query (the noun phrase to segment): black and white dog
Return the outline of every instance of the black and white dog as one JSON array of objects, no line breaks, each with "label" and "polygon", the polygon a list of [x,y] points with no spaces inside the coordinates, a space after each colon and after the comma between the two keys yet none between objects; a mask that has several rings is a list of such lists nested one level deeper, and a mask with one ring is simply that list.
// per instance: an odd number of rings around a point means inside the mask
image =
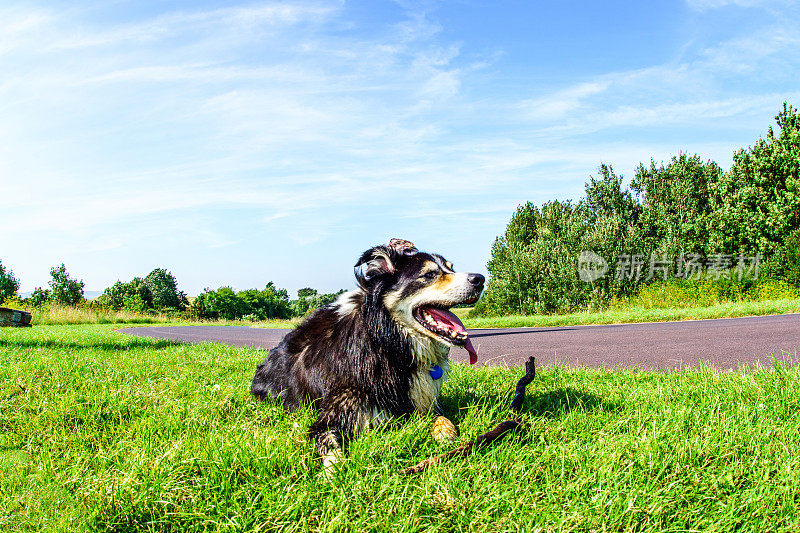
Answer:
[{"label": "black and white dog", "polygon": [[[471,365],[477,361],[477,355],[461,321],[448,309],[456,304],[477,302],[486,280],[481,274],[455,272],[452,264],[440,255],[420,252],[408,241],[393,238],[388,245],[376,246],[364,252],[355,265],[355,273],[359,288],[341,295],[337,301],[316,311],[286,336],[257,368],[251,388],[253,394],[263,399],[281,397],[286,410],[295,410],[304,399],[314,401],[320,410],[318,418],[308,431],[322,457],[326,473],[341,456],[342,443],[361,430],[413,412],[439,412],[437,399],[449,370],[450,346],[460,346],[469,351]],[[445,425],[442,435],[455,435],[455,427],[445,417],[438,417],[437,426]]]}]

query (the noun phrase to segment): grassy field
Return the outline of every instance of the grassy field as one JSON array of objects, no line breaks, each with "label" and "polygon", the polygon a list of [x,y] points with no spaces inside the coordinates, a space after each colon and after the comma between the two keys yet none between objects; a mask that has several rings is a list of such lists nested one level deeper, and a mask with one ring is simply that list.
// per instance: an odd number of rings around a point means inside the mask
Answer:
[{"label": "grassy field", "polygon": [[153,313],[139,313],[126,310],[94,309],[87,305],[80,305],[74,306],[51,303],[41,307],[26,305],[18,300],[4,302],[3,306],[26,311],[32,314],[32,325],[72,325],[95,324],[143,324],[204,325],[233,325],[238,326],[247,325],[265,328],[292,328],[303,319],[297,318],[287,320],[275,319],[256,322],[239,320],[230,320],[220,319],[199,321],[182,319],[176,315]]},{"label": "grassy field", "polygon": [[[800,371],[780,366],[720,373],[708,368],[666,373],[541,368],[523,410],[531,430],[466,458],[439,465],[417,477],[400,477],[398,470],[448,447],[436,444],[429,435],[430,417],[415,416],[402,425],[367,432],[351,443],[348,460],[333,481],[326,481],[304,432],[315,415],[310,408],[288,415],[276,404],[255,402],[248,394],[249,378],[264,352],[213,344],[183,345],[116,334],[110,325],[36,327],[0,330],[0,529],[4,531],[481,531],[797,531],[800,527]],[[507,418],[506,407],[521,369],[456,366],[444,390],[444,407],[461,428],[463,439],[471,438]]]}]

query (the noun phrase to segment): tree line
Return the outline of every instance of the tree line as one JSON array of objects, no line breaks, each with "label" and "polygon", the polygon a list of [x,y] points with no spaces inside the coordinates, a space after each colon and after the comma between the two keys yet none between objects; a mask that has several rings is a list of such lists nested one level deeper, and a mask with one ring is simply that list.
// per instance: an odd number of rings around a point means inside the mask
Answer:
[{"label": "tree line", "polygon": [[[529,202],[519,206],[509,221],[504,234],[495,239],[488,267],[490,277],[485,294],[473,312],[484,315],[554,313],[601,307],[611,299],[633,295],[642,284],[666,279],[685,280],[690,262],[713,271],[717,282],[742,285],[752,284],[759,275],[800,287],[800,114],[786,102],[776,117],[777,131],[772,128],[752,146],[735,151],[731,168],[725,173],[717,163],[682,153],[665,163],[639,164],[628,189],[610,165],[600,164],[598,176],[590,176],[585,185],[585,196],[578,202],[554,200],[538,206]],[[579,261],[587,257],[603,262],[604,274],[596,278],[580,276]],[[746,276],[742,276],[742,260],[747,262]],[[657,276],[653,276],[653,264],[657,265]]]},{"label": "tree line", "polygon": [[97,298],[90,300],[84,299],[84,282],[70,275],[64,264],[51,268],[48,288],[37,287],[28,298],[18,298],[19,282],[11,269],[5,267],[0,260],[0,304],[10,300],[35,307],[42,307],[52,303],[75,306],[80,305],[99,310],[127,311],[139,314],[157,313],[174,315],[192,319],[262,320],[271,319],[286,319],[302,316],[335,300],[344,290],[329,294],[324,294],[307,287],[299,290],[297,299],[291,300],[287,290],[276,287],[270,280],[263,289],[250,289],[237,291],[227,285],[214,290],[207,288],[195,298],[191,299],[179,289],[177,280],[167,269],[157,268],[143,277],[135,277],[128,282],[118,281],[108,288]]}]

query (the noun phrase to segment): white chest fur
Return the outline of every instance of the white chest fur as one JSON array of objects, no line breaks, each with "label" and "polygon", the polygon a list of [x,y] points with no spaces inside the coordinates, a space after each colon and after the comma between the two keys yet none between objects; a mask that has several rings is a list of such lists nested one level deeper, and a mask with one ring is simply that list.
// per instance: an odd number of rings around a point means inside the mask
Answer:
[{"label": "white chest fur", "polygon": [[[410,386],[410,397],[417,411],[423,413],[430,412],[435,406],[443,384],[449,372],[449,355],[450,347],[426,337],[416,335],[411,338],[412,342],[412,350],[418,369],[411,377]],[[444,372],[441,378],[434,380],[430,373],[430,369],[436,365],[440,366]]]}]

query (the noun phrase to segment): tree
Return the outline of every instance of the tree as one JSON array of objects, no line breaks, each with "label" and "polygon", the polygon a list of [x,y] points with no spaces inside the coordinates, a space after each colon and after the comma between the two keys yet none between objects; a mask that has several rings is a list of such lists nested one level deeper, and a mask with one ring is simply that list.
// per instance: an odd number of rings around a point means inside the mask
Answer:
[{"label": "tree", "polygon": [[291,306],[291,311],[293,316],[303,316],[314,310],[329,304],[336,300],[346,290],[342,289],[334,293],[324,294],[320,294],[316,289],[310,288],[303,288],[298,290],[298,299],[290,302]]},{"label": "tree", "polygon": [[[535,240],[537,235],[536,222],[541,216],[539,209],[530,202],[517,207],[508,224],[504,235],[497,237],[492,246],[490,259],[487,265],[490,275],[490,279],[483,297],[475,307],[476,313],[488,313],[511,312],[524,313],[523,299],[527,300],[527,296],[523,297],[523,292],[527,293],[528,282],[526,277],[528,272],[520,268],[526,247]],[[523,283],[526,289],[523,291]]]},{"label": "tree", "polygon": [[80,280],[72,279],[66,269],[63,263],[57,267],[54,267],[50,269],[51,280],[49,284],[51,288],[51,299],[56,302],[68,305],[73,305],[79,303],[83,298],[84,281]]},{"label": "tree", "polygon": [[174,310],[184,310],[188,304],[186,294],[178,290],[177,280],[171,273],[162,268],[156,268],[149,273],[144,279],[144,284],[150,292],[152,307],[159,310],[169,309]]},{"label": "tree", "polygon": [[319,292],[315,289],[306,287],[307,288],[302,288],[297,291],[299,300],[300,299],[309,298],[313,297]]},{"label": "tree", "polygon": [[97,299],[97,303],[103,306],[116,310],[126,309],[136,312],[152,308],[152,294],[142,278],[135,277],[129,282],[116,281],[111,287],[106,288],[101,296]]},{"label": "tree", "polygon": [[234,291],[231,287],[221,287],[215,291],[205,290],[203,301],[204,306],[203,310],[205,318],[219,318],[233,320],[241,318],[244,314],[244,307]]},{"label": "tree", "polygon": [[603,216],[619,215],[620,218],[628,223],[635,224],[638,220],[641,210],[641,206],[627,189],[623,189],[623,177],[615,175],[611,165],[601,164],[598,170],[601,175],[597,179],[591,176],[585,185],[586,197],[582,204],[586,211],[590,223],[594,223]]},{"label": "tree", "polygon": [[[776,118],[780,133],[770,128],[766,137],[752,147],[736,152],[731,170],[725,173],[714,161],[703,161],[696,155],[679,154],[666,164],[639,165],[629,191],[624,188],[622,176],[616,176],[610,166],[601,164],[598,178],[590,177],[586,184],[586,196],[577,206],[561,201],[547,202],[539,208],[529,202],[520,206],[511,217],[504,234],[495,239],[487,266],[491,275],[484,295],[474,309],[475,314],[537,313],[584,308],[604,304],[609,298],[629,296],[655,275],[656,260],[665,275],[677,269],[681,255],[699,255],[699,263],[714,253],[730,257],[729,267],[735,265],[736,256],[761,256],[764,273],[800,286],[800,113],[786,102]],[[581,276],[583,283],[577,281],[575,264],[580,260],[594,274]]]},{"label": "tree", "polygon": [[19,288],[19,282],[11,270],[3,266],[0,260],[0,305],[7,299],[15,297]]},{"label": "tree", "polygon": [[192,303],[191,312],[200,318],[219,318],[234,320],[249,317],[260,319],[280,318],[284,319],[292,317],[292,313],[286,289],[277,289],[270,281],[263,290],[251,289],[236,292],[230,287],[222,287],[216,290],[205,289]]},{"label": "tree", "polygon": [[51,297],[50,291],[48,289],[44,289],[40,287],[36,287],[32,293],[30,300],[34,306],[39,307],[50,301]]},{"label": "tree", "polygon": [[782,110],[775,118],[780,131],[777,136],[771,126],[768,130],[766,139],[759,139],[753,147],[739,150],[734,156],[734,164],[712,191],[714,213],[710,227],[711,248],[731,254],[754,255],[759,252],[764,258],[780,252],[792,231],[800,226],[800,115],[796,109],[784,102]]},{"label": "tree", "polygon": [[182,311],[188,307],[188,299],[185,293],[179,290],[176,278],[164,268],[155,268],[145,278],[135,277],[129,282],[118,281],[110,287],[106,288],[103,294],[98,299],[98,304],[117,310],[124,309],[136,312],[144,312],[156,310],[163,311],[175,310]]},{"label": "tree", "polygon": [[796,228],[788,237],[784,249],[783,257],[785,268],[784,275],[786,280],[796,287],[800,288],[800,228]]},{"label": "tree", "polygon": [[768,260],[764,266],[765,274],[771,277],[783,279],[790,284],[800,289],[800,228],[797,228],[787,236],[784,246]]},{"label": "tree", "polygon": [[569,202],[552,201],[544,204],[540,209],[528,203],[519,207],[509,223],[505,235],[497,239],[492,249],[492,256],[487,266],[491,277],[483,298],[476,307],[476,312],[489,314],[511,312],[525,314],[558,311],[566,311],[585,304],[590,293],[589,287],[578,278],[577,260],[587,226],[584,209]]},{"label": "tree", "polygon": [[713,208],[710,202],[710,192],[722,177],[722,169],[712,161],[703,162],[698,155],[689,156],[682,154],[672,158],[668,164],[656,166],[652,159],[648,168],[640,164],[630,187],[642,197],[643,209],[638,222],[641,226],[646,256],[652,254],[674,258],[683,253],[701,254],[705,255],[712,252],[708,241],[709,227]]}]

